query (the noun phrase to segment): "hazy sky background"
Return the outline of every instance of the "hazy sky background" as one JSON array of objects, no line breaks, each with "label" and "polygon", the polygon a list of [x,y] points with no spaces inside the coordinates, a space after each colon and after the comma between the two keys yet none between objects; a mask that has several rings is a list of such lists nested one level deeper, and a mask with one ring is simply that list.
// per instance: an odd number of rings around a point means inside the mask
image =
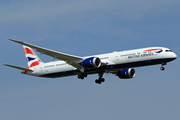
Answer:
[{"label": "hazy sky background", "polygon": [[[91,75],[82,81],[76,78],[77,76],[53,79],[45,78],[40,78],[24,75],[20,73],[21,71],[1,65],[6,63],[23,67],[27,67],[26,59],[21,45],[7,40],[9,38],[15,39],[23,41],[50,49],[78,56],[83,56],[118,51],[154,46],[161,46],[171,48],[179,57],[180,51],[179,45],[180,43],[180,0],[90,0],[86,1],[82,0],[33,0],[29,1],[17,0],[8,0],[4,1],[0,0],[0,49],[1,53],[0,62],[0,119],[3,120],[180,120],[180,81],[179,70],[180,64],[178,59],[168,64],[165,71],[160,71],[160,65],[152,66],[148,67],[136,68],[136,77],[129,80],[123,80],[113,75],[104,75],[106,82],[99,85],[94,82],[98,75]],[[38,54],[44,62],[53,61],[53,58]]]}]

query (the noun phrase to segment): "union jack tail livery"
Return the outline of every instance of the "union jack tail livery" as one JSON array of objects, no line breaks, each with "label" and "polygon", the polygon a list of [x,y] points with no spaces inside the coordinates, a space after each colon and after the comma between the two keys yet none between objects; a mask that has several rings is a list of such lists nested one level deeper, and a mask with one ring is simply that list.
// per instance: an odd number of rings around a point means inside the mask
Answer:
[{"label": "union jack tail livery", "polygon": [[24,45],[23,46],[24,50],[26,58],[27,58],[27,63],[28,61],[27,65],[28,63],[28,68],[30,68],[40,65],[42,62],[40,59],[31,48]]}]

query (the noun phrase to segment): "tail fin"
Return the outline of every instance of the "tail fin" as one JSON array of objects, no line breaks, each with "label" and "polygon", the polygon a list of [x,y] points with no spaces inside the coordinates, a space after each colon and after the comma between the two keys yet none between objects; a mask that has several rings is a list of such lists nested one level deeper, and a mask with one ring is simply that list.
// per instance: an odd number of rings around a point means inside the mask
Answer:
[{"label": "tail fin", "polygon": [[30,68],[40,65],[42,62],[40,59],[31,48],[24,45],[23,46],[24,50],[26,58],[27,58],[28,66],[28,68]]}]

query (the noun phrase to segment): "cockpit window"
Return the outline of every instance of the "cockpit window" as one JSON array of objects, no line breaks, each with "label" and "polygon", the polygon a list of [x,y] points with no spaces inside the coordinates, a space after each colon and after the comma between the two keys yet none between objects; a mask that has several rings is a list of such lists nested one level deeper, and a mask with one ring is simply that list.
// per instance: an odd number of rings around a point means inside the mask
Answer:
[{"label": "cockpit window", "polygon": [[165,52],[174,52],[171,50],[165,50]]}]

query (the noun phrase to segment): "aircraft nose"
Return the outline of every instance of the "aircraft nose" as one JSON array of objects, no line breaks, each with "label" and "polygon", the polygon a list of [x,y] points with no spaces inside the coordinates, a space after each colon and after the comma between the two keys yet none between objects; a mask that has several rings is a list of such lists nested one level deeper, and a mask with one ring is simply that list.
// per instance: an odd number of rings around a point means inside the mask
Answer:
[{"label": "aircraft nose", "polygon": [[172,56],[175,60],[177,57],[177,56],[174,52]]}]

